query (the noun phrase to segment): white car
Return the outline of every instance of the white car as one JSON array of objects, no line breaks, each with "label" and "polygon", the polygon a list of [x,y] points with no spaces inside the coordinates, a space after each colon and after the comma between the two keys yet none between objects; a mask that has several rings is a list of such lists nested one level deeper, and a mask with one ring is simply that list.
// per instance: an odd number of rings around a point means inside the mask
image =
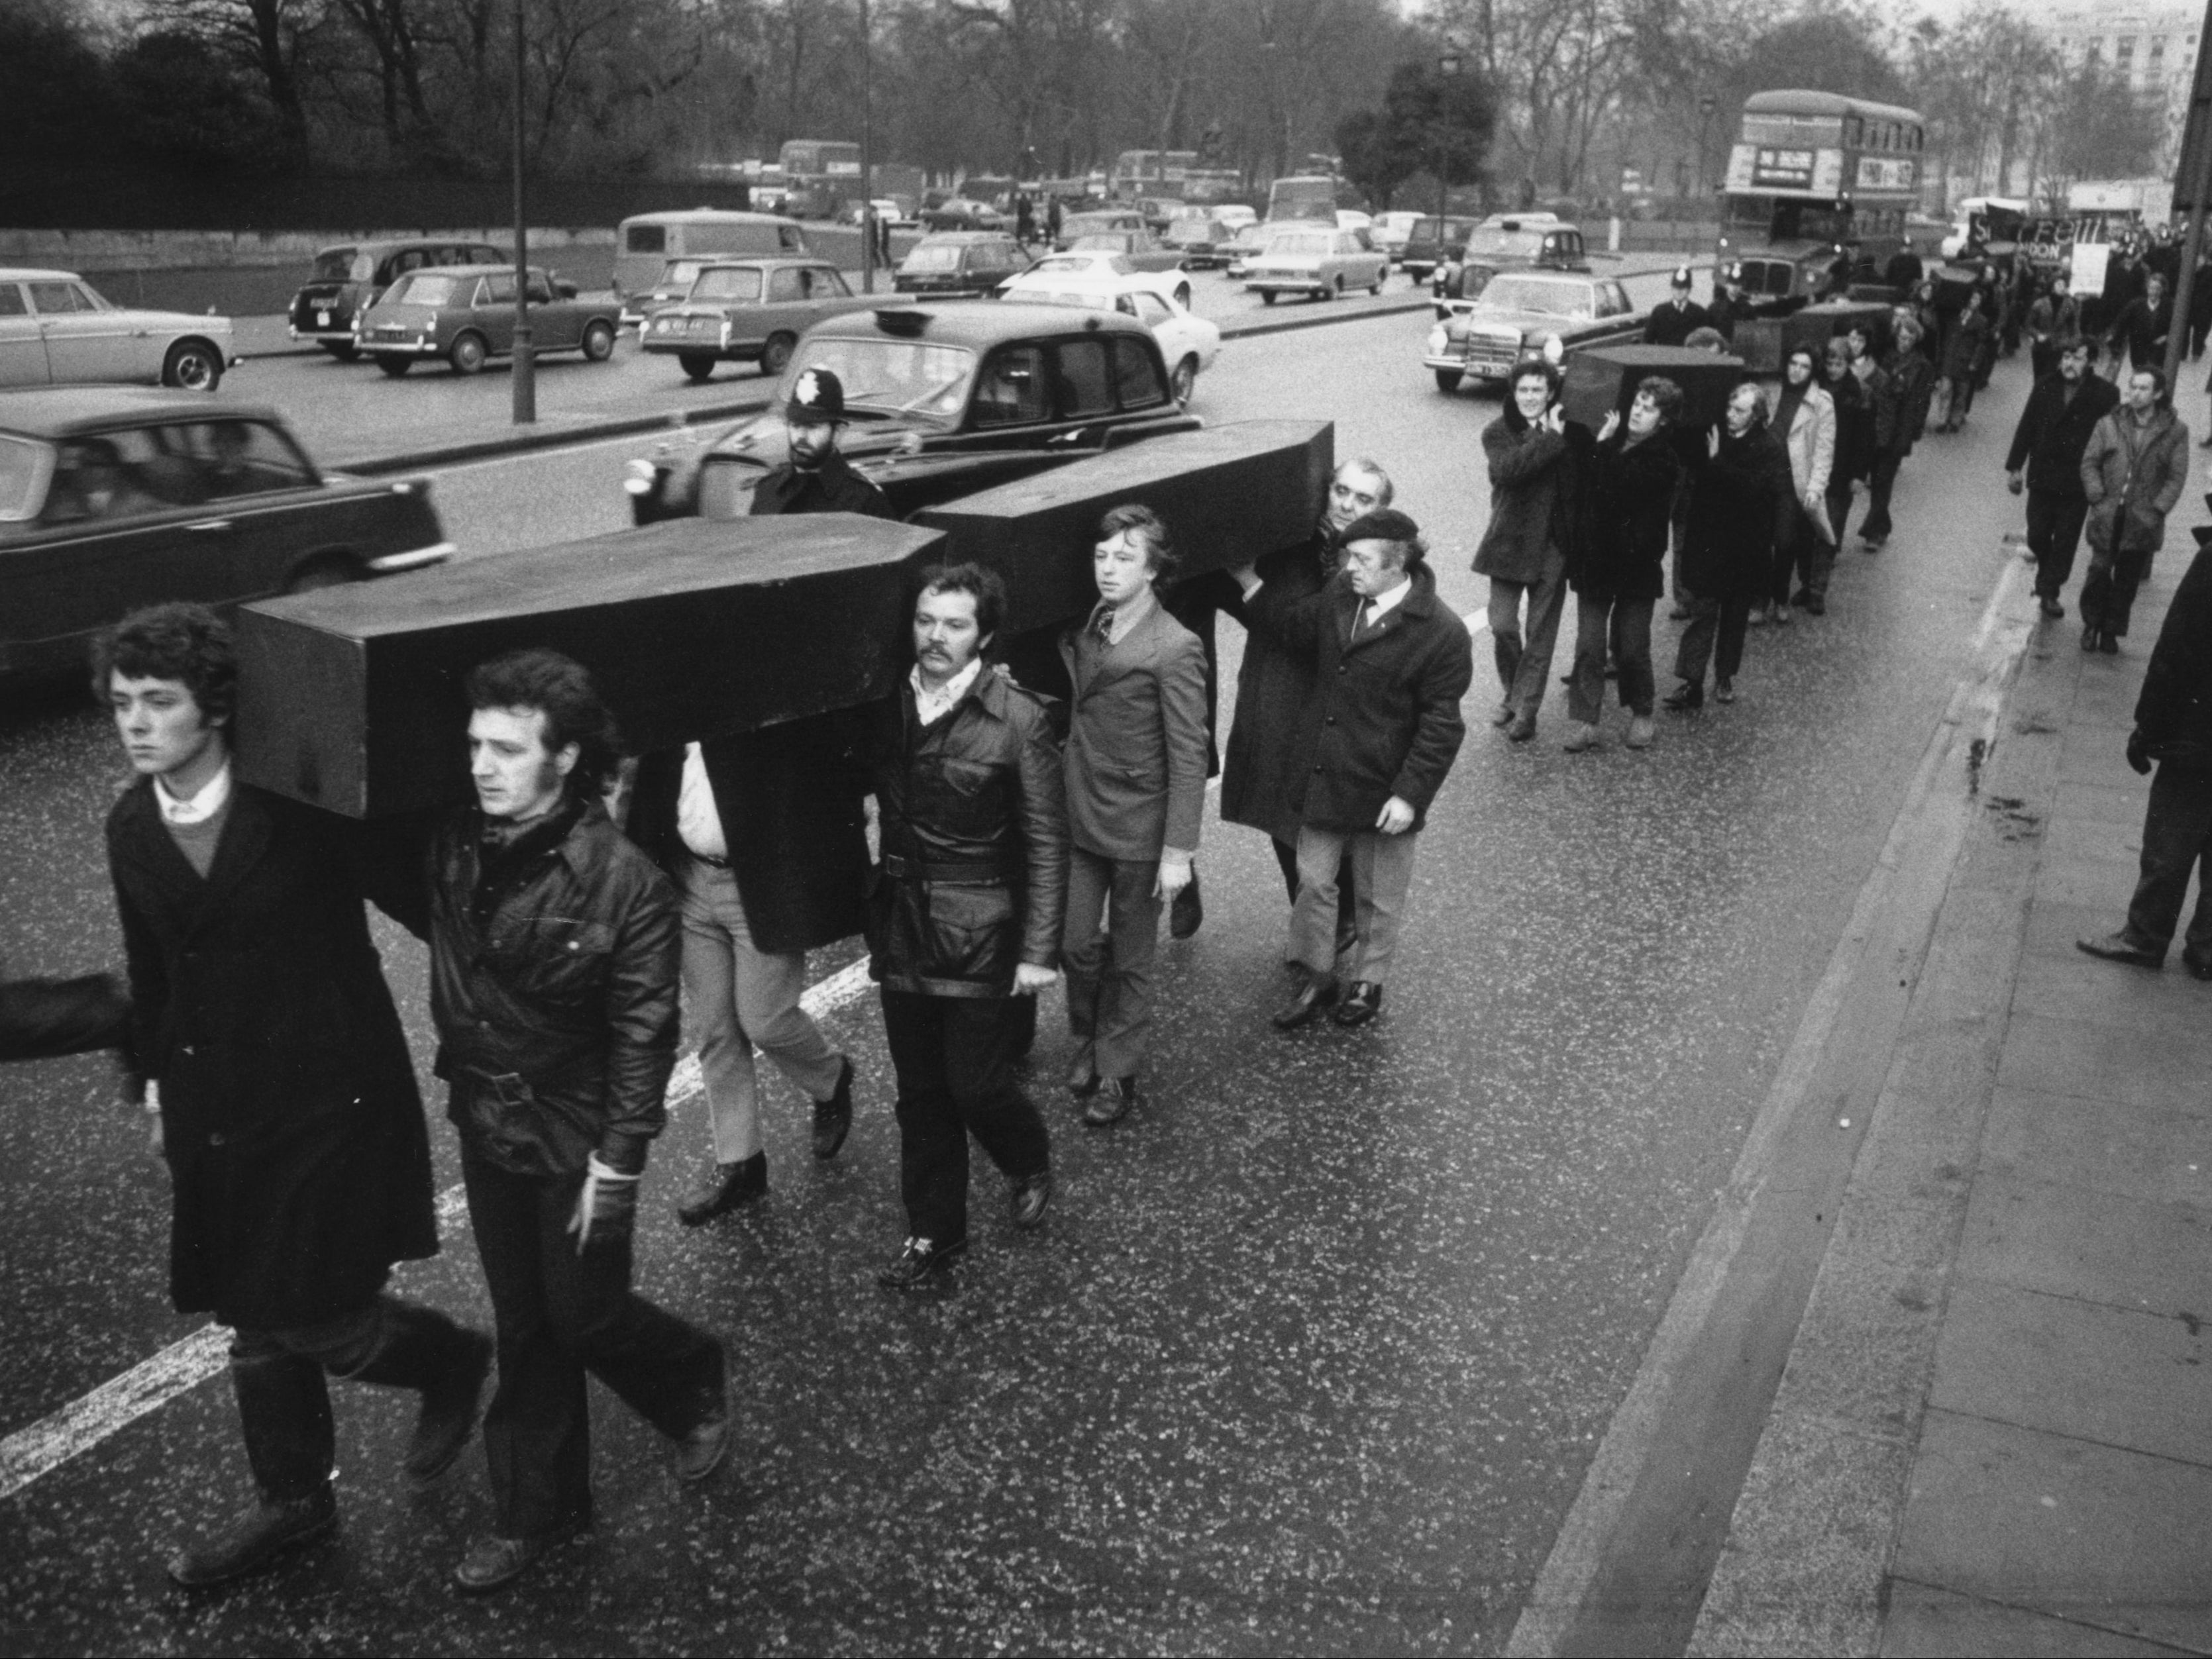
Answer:
[{"label": "white car", "polygon": [[1176,299],[1169,281],[1175,274],[1119,271],[1108,268],[1048,269],[1074,259],[1074,255],[1049,256],[1030,271],[1001,287],[1001,297],[1012,302],[1066,306],[1102,312],[1111,311],[1135,318],[1152,331],[1169,370],[1171,391],[1179,403],[1188,404],[1198,373],[1212,364],[1220,346],[1220,331],[1214,324],[1193,313]]},{"label": "white car", "polygon": [[212,392],[227,370],[240,360],[234,349],[233,324],[228,318],[117,306],[74,273],[46,269],[0,268],[0,388],[134,382]]},{"label": "white car", "polygon": [[1370,229],[1371,238],[1375,244],[1395,258],[1402,252],[1413,227],[1424,215],[1418,211],[1393,210],[1376,216]]},{"label": "white car", "polygon": [[1335,215],[1338,229],[1350,231],[1371,230],[1374,222],[1371,215],[1359,210],[1337,209]]},{"label": "white car", "polygon": [[1243,204],[1208,205],[1205,210],[1212,216],[1233,230],[1258,222],[1259,216],[1256,209]]},{"label": "white car", "polygon": [[1287,226],[1272,234],[1261,250],[1246,263],[1243,280],[1248,291],[1260,293],[1264,304],[1273,306],[1282,294],[1299,294],[1322,300],[1340,297],[1353,288],[1380,294],[1391,263],[1387,254],[1368,245],[1364,231],[1333,229],[1324,224]]},{"label": "white car", "polygon": [[1000,299],[1026,299],[1032,289],[1058,290],[1073,280],[1133,283],[1187,307],[1189,302],[1189,279],[1178,270],[1144,271],[1126,255],[1107,250],[1073,249],[1042,257],[1025,270],[1000,282],[995,290]]}]

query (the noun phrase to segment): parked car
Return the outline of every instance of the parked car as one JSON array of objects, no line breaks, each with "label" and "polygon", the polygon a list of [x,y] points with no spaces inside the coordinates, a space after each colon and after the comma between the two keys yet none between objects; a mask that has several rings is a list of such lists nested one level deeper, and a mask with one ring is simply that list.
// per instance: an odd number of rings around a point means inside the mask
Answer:
[{"label": "parked car", "polygon": [[646,287],[621,298],[617,327],[628,330],[641,329],[645,323],[660,310],[685,298],[702,270],[714,260],[714,256],[691,256],[665,261],[659,275]]},{"label": "parked car", "polygon": [[[401,278],[363,315],[359,331],[362,348],[387,375],[404,375],[417,360],[441,356],[459,375],[477,374],[489,360],[513,354],[516,282],[513,269],[487,271],[461,266],[420,269]],[[577,299],[573,285],[558,284],[550,271],[532,267],[527,294],[535,355],[578,349],[589,362],[605,362],[613,353],[619,313],[613,300]]]},{"label": "parked car", "polygon": [[764,374],[781,374],[799,337],[812,324],[845,312],[868,308],[880,302],[875,297],[855,295],[836,268],[824,260],[717,261],[703,268],[684,299],[654,313],[641,333],[641,348],[646,353],[675,356],[686,376],[694,382],[706,381],[720,362],[757,362]]},{"label": "parked car", "polygon": [[1088,233],[1066,243],[1067,251],[1107,251],[1126,257],[1134,269],[1156,271],[1175,270],[1182,268],[1183,257],[1180,249],[1162,241],[1148,229]]},{"label": "parked car", "polygon": [[1413,224],[1397,256],[1398,263],[1416,283],[1427,282],[1438,267],[1458,257],[1465,243],[1476,227],[1475,220],[1451,215],[1440,220],[1435,215],[1422,215]]},{"label": "parked car", "polygon": [[215,391],[227,368],[236,364],[230,318],[114,306],[76,273],[55,269],[0,267],[0,387],[125,383],[167,385],[197,391]]},{"label": "parked car", "polygon": [[893,278],[896,293],[947,297],[989,294],[1001,282],[1029,267],[1030,256],[1013,237],[1001,231],[935,232],[922,238],[901,262]]},{"label": "parked car", "polygon": [[1178,252],[1183,269],[1219,269],[1229,262],[1229,245],[1236,233],[1232,227],[1206,215],[1186,215],[1172,221],[1160,239],[1164,245]]},{"label": "parked car", "polygon": [[320,473],[272,409],[167,391],[87,388],[20,391],[0,400],[0,676],[81,669],[90,636],[137,606],[176,599],[222,604],[434,565],[452,556],[423,479],[359,481]]},{"label": "parked car", "polygon": [[1260,294],[1264,304],[1272,305],[1284,294],[1297,294],[1324,300],[1338,297],[1358,287],[1379,294],[1389,273],[1389,257],[1366,245],[1364,232],[1332,229],[1324,225],[1312,225],[1279,230],[1246,266],[1245,288]]},{"label": "parked car", "polygon": [[309,281],[294,294],[288,310],[288,333],[295,341],[311,341],[342,361],[351,361],[359,354],[354,330],[356,319],[400,276],[417,269],[466,265],[493,267],[514,264],[513,253],[482,241],[442,238],[384,240],[332,245],[317,252]]},{"label": "parked car", "polygon": [[1133,317],[1152,330],[1169,367],[1171,391],[1179,403],[1188,404],[1199,372],[1211,366],[1221,345],[1219,327],[1194,313],[1164,288],[1170,279],[1159,274],[1121,270],[1104,265],[1070,270],[1060,267],[1081,256],[1057,254],[1040,262],[1039,267],[1006,285],[1001,297],[1018,303],[1060,305]]},{"label": "parked car", "polygon": [[1544,269],[1583,271],[1590,269],[1580,228],[1545,216],[1540,221],[1510,217],[1486,221],[1474,229],[1456,258],[1437,268],[1431,283],[1440,316],[1461,305],[1473,302],[1499,271],[1512,269]]},{"label": "parked car", "polygon": [[1100,209],[1066,215],[1063,219],[1056,246],[1060,251],[1066,251],[1081,237],[1097,233],[1143,231],[1146,228],[1142,215],[1133,209]]},{"label": "parked car", "polygon": [[1454,393],[1466,378],[1504,384],[1518,360],[1540,354],[1559,361],[1575,350],[1594,345],[1632,342],[1641,338],[1644,318],[1617,280],[1561,272],[1522,270],[1504,272],[1492,280],[1479,298],[1436,323],[1428,336],[1424,359],[1441,392]]},{"label": "parked car", "polygon": [[811,368],[832,369],[848,389],[842,451],[856,469],[884,489],[899,516],[1133,441],[1200,426],[1176,404],[1158,339],[1133,316],[1011,301],[987,306],[911,306],[850,313],[818,324],[800,341],[767,409],[702,445],[675,437],[630,463],[625,484],[637,524],[698,514],[721,519],[744,516],[760,476],[787,458],[784,411],[797,377]]}]

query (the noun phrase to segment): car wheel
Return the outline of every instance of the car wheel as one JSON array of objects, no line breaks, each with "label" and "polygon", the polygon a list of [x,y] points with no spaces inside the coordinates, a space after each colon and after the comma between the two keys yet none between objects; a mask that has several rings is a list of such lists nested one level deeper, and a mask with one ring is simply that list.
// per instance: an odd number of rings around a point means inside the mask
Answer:
[{"label": "car wheel", "polygon": [[1178,282],[1174,292],[1176,300],[1180,307],[1189,310],[1192,301],[1192,290],[1188,282]]},{"label": "car wheel", "polygon": [[399,378],[409,372],[414,360],[410,357],[388,354],[376,354],[374,359],[377,367],[385,374],[392,378]]},{"label": "car wheel", "polygon": [[581,337],[582,355],[588,361],[596,363],[608,360],[613,354],[616,342],[615,330],[612,326],[603,320],[595,320],[587,325]]},{"label": "car wheel", "polygon": [[207,342],[194,339],[179,342],[169,349],[162,367],[161,382],[166,385],[191,391],[212,392],[218,387],[224,369],[221,353]]},{"label": "car wheel", "polygon": [[349,363],[356,360],[360,354],[359,347],[351,341],[326,341],[321,342],[322,349],[339,361]]},{"label": "car wheel", "polygon": [[694,384],[703,383],[710,378],[716,366],[716,359],[710,354],[685,353],[678,354],[678,363],[684,375]]},{"label": "car wheel", "polygon": [[1462,372],[1443,369],[1434,371],[1437,386],[1440,392],[1449,395],[1455,393],[1463,378]]},{"label": "car wheel", "polygon": [[448,361],[455,373],[465,376],[474,375],[481,372],[487,356],[487,347],[482,336],[471,332],[462,334],[455,339],[448,353]]},{"label": "car wheel", "polygon": [[1271,306],[1276,303],[1278,296],[1276,292],[1273,290],[1262,290],[1261,296],[1263,304]]},{"label": "car wheel", "polygon": [[320,555],[311,560],[293,572],[285,585],[285,593],[295,594],[348,584],[362,579],[362,572],[355,562],[343,555]]},{"label": "car wheel", "polygon": [[770,336],[764,345],[760,360],[761,372],[770,377],[779,376],[788,364],[795,342],[794,337],[787,333],[779,333]]},{"label": "car wheel", "polygon": [[1195,356],[1185,356],[1176,366],[1171,374],[1170,384],[1172,395],[1178,404],[1187,406],[1194,394],[1199,366]]}]

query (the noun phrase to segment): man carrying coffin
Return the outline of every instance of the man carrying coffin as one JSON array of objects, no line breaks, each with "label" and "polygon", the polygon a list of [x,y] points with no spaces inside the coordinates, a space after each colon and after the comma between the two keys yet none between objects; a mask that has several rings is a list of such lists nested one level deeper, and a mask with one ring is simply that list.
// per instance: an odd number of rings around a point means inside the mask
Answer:
[{"label": "man carrying coffin", "polygon": [[765,474],[753,491],[751,515],[840,512],[889,518],[896,517],[883,491],[853,470],[838,450],[838,438],[844,421],[844,396],[838,375],[824,367],[800,372],[785,409],[789,461]]}]

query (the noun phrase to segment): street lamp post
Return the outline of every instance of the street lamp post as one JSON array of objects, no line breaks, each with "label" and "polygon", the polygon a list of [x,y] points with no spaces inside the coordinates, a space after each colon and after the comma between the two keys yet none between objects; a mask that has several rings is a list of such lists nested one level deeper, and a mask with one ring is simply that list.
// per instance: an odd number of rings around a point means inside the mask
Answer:
[{"label": "street lamp post", "polygon": [[[1446,216],[1448,207],[1446,142],[1440,121],[1433,152],[1437,173],[1438,206],[1437,247],[1440,257],[1447,246]],[[1448,79],[1461,74],[1462,58],[1456,49],[1448,49],[1438,56],[1437,63],[1438,75]]]},{"label": "street lamp post", "polygon": [[514,0],[512,101],[513,203],[515,247],[514,318],[511,379],[512,424],[533,424],[536,419],[534,389],[534,352],[528,304],[528,257],[525,170],[525,0]]},{"label": "street lamp post", "polygon": [[860,172],[863,201],[861,225],[863,241],[861,269],[864,292],[873,293],[876,262],[876,215],[872,185],[872,44],[868,0],[859,0],[861,104]]},{"label": "street lamp post", "polygon": [[1709,94],[1699,96],[1698,106],[1700,116],[1696,182],[1696,192],[1702,197],[1708,187],[1708,144],[1710,121],[1717,106],[1717,100],[1713,94]]}]

